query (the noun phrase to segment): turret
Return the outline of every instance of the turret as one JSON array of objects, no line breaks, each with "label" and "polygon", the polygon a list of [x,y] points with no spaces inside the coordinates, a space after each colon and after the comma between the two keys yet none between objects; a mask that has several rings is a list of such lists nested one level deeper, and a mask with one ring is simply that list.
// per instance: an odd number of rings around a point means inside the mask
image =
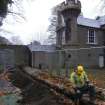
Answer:
[{"label": "turret", "polygon": [[[78,16],[81,12],[81,5],[80,1],[76,0],[66,0],[65,2],[61,3],[61,5],[59,9],[60,14],[63,16],[65,27],[63,31],[64,31],[62,35],[62,38],[65,38],[65,45],[74,45],[78,44],[78,40],[77,29],[77,18]],[[58,32],[61,30],[57,30]]]}]

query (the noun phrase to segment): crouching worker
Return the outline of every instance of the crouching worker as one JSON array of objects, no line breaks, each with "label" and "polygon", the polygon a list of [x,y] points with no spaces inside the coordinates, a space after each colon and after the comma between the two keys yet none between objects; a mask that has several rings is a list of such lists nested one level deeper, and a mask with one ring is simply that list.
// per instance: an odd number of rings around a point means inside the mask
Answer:
[{"label": "crouching worker", "polygon": [[76,93],[75,96],[75,100],[78,100],[79,99],[80,101],[84,93],[89,93],[90,99],[90,103],[91,101],[94,105],[95,103],[95,90],[94,86],[90,83],[86,73],[84,70],[83,66],[80,65],[78,66],[77,67],[73,72],[72,74],[71,72],[70,79],[73,84],[73,88],[74,88]]}]

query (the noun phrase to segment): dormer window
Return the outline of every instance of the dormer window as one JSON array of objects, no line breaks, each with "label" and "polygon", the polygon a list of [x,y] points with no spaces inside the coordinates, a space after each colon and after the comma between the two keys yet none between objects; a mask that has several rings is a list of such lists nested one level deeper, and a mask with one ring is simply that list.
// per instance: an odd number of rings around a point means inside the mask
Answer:
[{"label": "dormer window", "polygon": [[89,29],[88,32],[88,44],[96,44],[96,39],[95,30],[93,29]]}]

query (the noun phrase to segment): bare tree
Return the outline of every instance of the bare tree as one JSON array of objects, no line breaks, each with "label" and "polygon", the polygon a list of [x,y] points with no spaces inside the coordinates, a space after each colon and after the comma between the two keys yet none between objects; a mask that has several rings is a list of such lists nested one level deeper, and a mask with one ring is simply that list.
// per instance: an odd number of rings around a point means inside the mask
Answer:
[{"label": "bare tree", "polygon": [[101,14],[101,11],[104,16],[105,14],[105,0],[101,0],[102,2],[102,4],[100,12]]},{"label": "bare tree", "polygon": [[0,15],[1,17],[5,17],[8,11],[8,5],[13,3],[13,1],[11,0],[0,0]]},{"label": "bare tree", "polygon": [[31,45],[40,45],[42,44],[38,41],[35,40],[31,42]]},{"label": "bare tree", "polygon": [[[3,20],[5,18],[6,18],[4,23],[8,23],[6,24],[10,23],[11,25],[12,22],[8,19],[8,15],[11,17],[9,17],[13,22],[13,23],[16,22],[16,23],[22,21],[20,20],[25,20],[23,13],[24,15],[24,13],[22,5],[23,0],[0,0],[0,26],[2,26]],[[23,44],[19,37],[17,36],[15,36],[11,38],[11,41],[15,44]],[[13,35],[14,33],[8,31],[2,28],[0,28],[0,35],[1,37],[3,33],[3,37],[4,36],[11,34]],[[29,1],[27,0],[26,0],[27,2]]]},{"label": "bare tree", "polygon": [[[23,13],[25,12],[23,11],[22,2],[23,2],[23,0],[0,0],[0,27],[2,25],[2,22],[4,18],[6,17],[8,14],[14,17],[13,17],[15,21],[19,21],[21,17],[21,19],[24,19],[25,20],[25,18],[24,18]],[[28,1],[28,0],[27,1]],[[30,1],[30,0],[29,0]],[[14,9],[15,8],[15,9]]]},{"label": "bare tree", "polygon": [[11,45],[12,44],[9,40],[4,37],[0,36],[0,45]]},{"label": "bare tree", "polygon": [[100,0],[94,8],[93,11],[94,12],[99,16],[102,15],[100,16],[105,15],[105,0]]},{"label": "bare tree", "polygon": [[105,0],[101,0],[102,4],[102,9],[104,9],[105,11]]},{"label": "bare tree", "polygon": [[8,5],[13,3],[13,1],[11,0],[0,0],[0,25],[2,25],[3,17],[4,19],[7,14],[8,10]]},{"label": "bare tree", "polygon": [[12,36],[10,41],[15,45],[23,45],[23,43],[19,36]]},{"label": "bare tree", "polygon": [[47,42],[51,44],[55,44],[56,42],[56,28],[57,20],[57,16],[53,8],[52,13],[49,19],[50,24],[48,28],[48,36],[49,34],[47,41]]}]

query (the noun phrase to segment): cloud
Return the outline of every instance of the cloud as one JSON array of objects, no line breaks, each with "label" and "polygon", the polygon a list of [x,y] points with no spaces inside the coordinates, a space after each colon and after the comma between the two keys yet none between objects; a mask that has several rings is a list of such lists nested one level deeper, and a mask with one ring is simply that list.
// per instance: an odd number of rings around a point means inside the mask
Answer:
[{"label": "cloud", "polygon": [[[11,31],[13,33],[13,37],[14,35],[18,35],[20,36],[22,41],[26,44],[30,42],[34,37],[34,39],[40,41],[41,39],[41,41],[45,40],[48,35],[47,35],[46,31],[48,27],[49,22],[48,19],[50,15],[50,9],[54,6],[58,4],[63,1],[65,0],[30,0],[32,1],[23,0],[23,5],[22,3],[23,7],[24,15],[26,19],[25,21],[17,22],[12,22],[16,19],[12,18],[10,17],[12,16],[7,16],[6,20],[5,21],[3,26],[1,27],[8,31]],[[81,0],[82,4],[82,8],[83,14],[87,17],[94,17],[95,14],[93,14],[94,10],[93,10],[97,4],[100,0]],[[5,34],[4,36],[6,36]]]}]

